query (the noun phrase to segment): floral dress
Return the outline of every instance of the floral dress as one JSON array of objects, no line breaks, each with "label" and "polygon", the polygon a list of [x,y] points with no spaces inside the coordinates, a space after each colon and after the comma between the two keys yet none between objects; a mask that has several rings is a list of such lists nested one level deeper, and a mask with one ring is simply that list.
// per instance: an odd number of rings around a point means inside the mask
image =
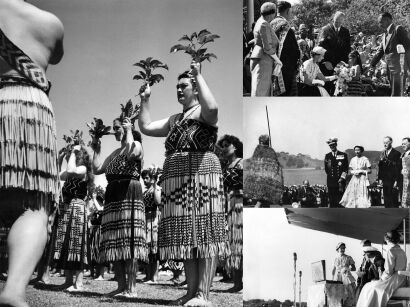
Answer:
[{"label": "floral dress", "polygon": [[[368,178],[364,173],[357,175],[353,174],[353,175],[348,185],[340,202],[341,205],[347,208],[367,208],[371,206],[370,199],[367,187]],[[350,162],[349,167],[353,173],[362,170],[366,170],[371,167],[370,162],[367,157],[361,156],[363,157],[353,157]]]}]

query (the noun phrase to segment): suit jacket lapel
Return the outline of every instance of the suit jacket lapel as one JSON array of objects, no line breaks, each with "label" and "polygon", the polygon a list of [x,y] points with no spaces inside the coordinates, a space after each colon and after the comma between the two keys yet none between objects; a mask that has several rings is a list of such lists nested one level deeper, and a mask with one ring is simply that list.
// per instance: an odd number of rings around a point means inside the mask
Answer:
[{"label": "suit jacket lapel", "polygon": [[393,35],[393,32],[395,28],[395,25],[393,24],[391,24],[388,35],[387,36],[386,38],[386,33],[383,35],[385,35],[385,39],[384,42],[385,40],[384,50],[386,50],[387,46],[388,46]]}]

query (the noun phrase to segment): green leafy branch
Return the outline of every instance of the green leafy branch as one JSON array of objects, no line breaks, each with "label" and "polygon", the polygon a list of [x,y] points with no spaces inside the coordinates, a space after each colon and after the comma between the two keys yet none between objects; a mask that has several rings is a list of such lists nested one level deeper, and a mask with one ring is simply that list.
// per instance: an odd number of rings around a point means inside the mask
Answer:
[{"label": "green leafy branch", "polygon": [[140,87],[138,95],[141,95],[145,90],[147,83],[151,86],[164,80],[163,75],[154,73],[155,70],[160,68],[168,70],[168,66],[160,61],[152,58],[153,57],[149,57],[145,60],[141,60],[133,65],[140,68],[140,69],[137,75],[134,75],[133,80],[143,80],[144,84]]},{"label": "green leafy branch", "polygon": [[218,58],[214,53],[207,53],[207,48],[204,48],[205,45],[216,40],[215,39],[220,38],[220,36],[216,34],[213,34],[205,28],[199,32],[195,32],[190,35],[183,35],[178,41],[184,41],[189,43],[187,45],[179,44],[172,46],[170,50],[171,53],[174,53],[178,51],[183,51],[191,56],[193,60],[199,63],[203,62],[205,60],[211,62],[211,58]]}]

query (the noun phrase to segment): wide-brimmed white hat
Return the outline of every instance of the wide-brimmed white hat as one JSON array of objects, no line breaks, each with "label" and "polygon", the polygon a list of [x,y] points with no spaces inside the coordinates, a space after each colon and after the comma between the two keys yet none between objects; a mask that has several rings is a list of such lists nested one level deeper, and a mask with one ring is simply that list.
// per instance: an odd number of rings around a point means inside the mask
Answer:
[{"label": "wide-brimmed white hat", "polygon": [[317,46],[313,48],[312,53],[316,54],[323,55],[326,53],[326,49],[322,48],[324,47]]}]

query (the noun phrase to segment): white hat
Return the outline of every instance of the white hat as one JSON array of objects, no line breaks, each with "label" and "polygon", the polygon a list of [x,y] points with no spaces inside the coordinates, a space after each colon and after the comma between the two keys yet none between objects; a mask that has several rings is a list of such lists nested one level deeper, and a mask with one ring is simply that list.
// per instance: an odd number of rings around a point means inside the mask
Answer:
[{"label": "white hat", "polygon": [[316,54],[323,55],[326,53],[326,49],[322,48],[324,47],[317,46],[313,48],[312,53]]},{"label": "white hat", "polygon": [[378,249],[372,246],[366,246],[364,247],[363,248],[363,252],[374,252],[378,251]]}]

